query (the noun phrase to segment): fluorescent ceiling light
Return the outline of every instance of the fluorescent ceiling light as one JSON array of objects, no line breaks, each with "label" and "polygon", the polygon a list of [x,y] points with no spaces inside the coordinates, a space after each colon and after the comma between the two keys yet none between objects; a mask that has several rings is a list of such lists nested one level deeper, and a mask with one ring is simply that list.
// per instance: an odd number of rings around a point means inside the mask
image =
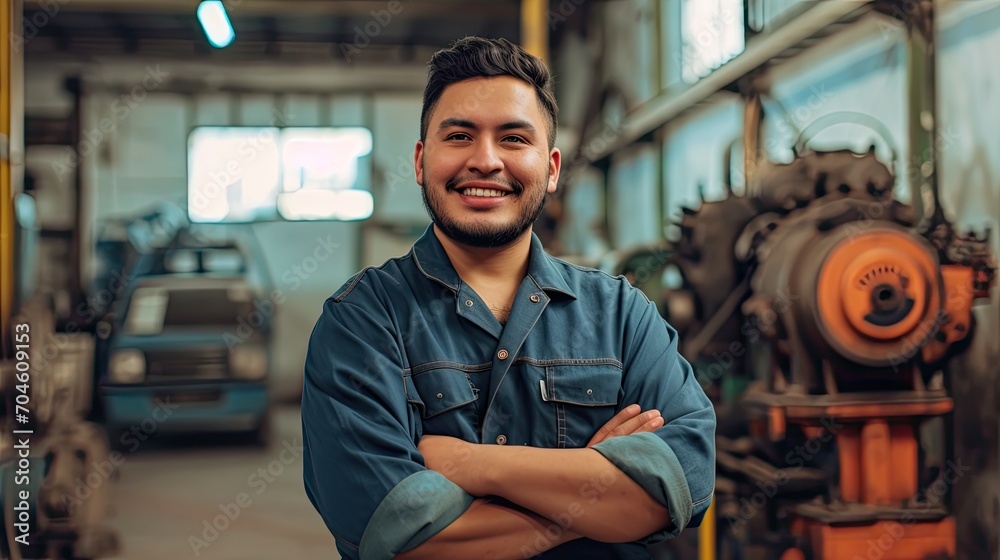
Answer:
[{"label": "fluorescent ceiling light", "polygon": [[197,17],[211,45],[217,48],[223,48],[229,45],[235,38],[235,33],[223,4],[222,0],[203,0],[197,8]]}]

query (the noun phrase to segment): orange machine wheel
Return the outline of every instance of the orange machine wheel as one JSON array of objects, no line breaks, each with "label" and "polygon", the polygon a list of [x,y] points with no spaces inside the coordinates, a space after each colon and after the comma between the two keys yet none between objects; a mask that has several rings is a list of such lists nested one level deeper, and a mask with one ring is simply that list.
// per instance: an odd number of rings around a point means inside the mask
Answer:
[{"label": "orange machine wheel", "polygon": [[941,300],[936,260],[929,248],[918,243],[912,236],[892,230],[882,229],[850,236],[834,246],[819,271],[817,285],[817,302],[820,327],[832,345],[873,365],[881,365],[895,346],[905,343],[916,346],[933,331],[941,305]]}]

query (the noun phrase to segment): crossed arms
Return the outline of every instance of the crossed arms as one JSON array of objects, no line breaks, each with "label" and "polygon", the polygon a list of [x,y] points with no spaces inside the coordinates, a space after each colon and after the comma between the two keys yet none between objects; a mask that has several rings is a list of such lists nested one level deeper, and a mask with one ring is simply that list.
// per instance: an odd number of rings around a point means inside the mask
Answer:
[{"label": "crossed arms", "polygon": [[600,453],[590,447],[609,438],[653,431],[663,426],[663,419],[657,410],[642,412],[637,404],[626,408],[605,425],[583,449],[548,449],[475,444],[444,436],[423,436],[418,447],[428,468],[440,472],[472,496],[496,496],[523,507],[525,511],[479,498],[454,522],[416,548],[396,557],[400,560],[483,558],[487,559],[526,558],[581,537],[607,542],[631,542],[664,529],[671,523],[667,510]]},{"label": "crossed arms", "polygon": [[683,527],[700,522],[714,487],[714,412],[688,365],[676,352],[676,336],[648,301],[626,301],[626,315],[631,318],[624,337],[622,403],[636,403],[653,416],[640,415],[636,408],[623,410],[583,449],[554,449],[472,444],[453,438],[426,435],[417,439],[422,421],[407,401],[402,372],[401,341],[391,318],[369,310],[382,308],[361,282],[344,301],[328,300],[311,338],[306,363],[302,405],[305,491],[336,539],[341,556],[353,560],[481,558],[525,558],[581,537],[606,542],[629,542],[655,534],[661,539],[675,536]]}]

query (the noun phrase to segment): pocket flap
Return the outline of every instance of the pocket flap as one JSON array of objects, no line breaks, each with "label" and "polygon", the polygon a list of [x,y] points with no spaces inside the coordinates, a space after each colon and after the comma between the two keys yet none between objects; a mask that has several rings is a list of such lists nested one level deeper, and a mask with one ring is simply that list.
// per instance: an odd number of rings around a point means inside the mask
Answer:
[{"label": "pocket flap", "polygon": [[604,365],[568,365],[546,367],[546,390],[549,401],[559,402],[584,406],[604,406],[617,405],[621,388],[622,371],[612,366]]},{"label": "pocket flap", "polygon": [[433,369],[412,376],[412,382],[424,407],[424,418],[429,418],[477,400],[476,396],[471,386],[466,373],[460,370],[448,369]]}]

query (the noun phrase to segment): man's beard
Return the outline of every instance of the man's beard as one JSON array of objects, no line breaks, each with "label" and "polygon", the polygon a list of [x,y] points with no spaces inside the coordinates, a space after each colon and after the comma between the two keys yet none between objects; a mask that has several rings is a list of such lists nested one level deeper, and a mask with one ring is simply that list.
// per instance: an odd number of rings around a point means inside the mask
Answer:
[{"label": "man's beard", "polygon": [[[461,224],[445,211],[439,211],[443,203],[442,199],[460,183],[469,179],[452,179],[446,183],[443,194],[440,190],[435,190],[433,195],[428,194],[429,190],[425,183],[421,190],[425,207],[433,222],[445,235],[457,242],[465,245],[484,248],[504,247],[517,239],[529,229],[544,209],[546,201],[544,185],[537,185],[528,189],[518,182],[496,181],[501,182],[513,190],[508,196],[523,197],[527,191],[532,195],[538,193],[535,198],[524,201],[516,218],[512,222],[505,224],[493,224],[485,222],[479,222],[468,224]],[[523,203],[519,200],[512,202]]]}]

